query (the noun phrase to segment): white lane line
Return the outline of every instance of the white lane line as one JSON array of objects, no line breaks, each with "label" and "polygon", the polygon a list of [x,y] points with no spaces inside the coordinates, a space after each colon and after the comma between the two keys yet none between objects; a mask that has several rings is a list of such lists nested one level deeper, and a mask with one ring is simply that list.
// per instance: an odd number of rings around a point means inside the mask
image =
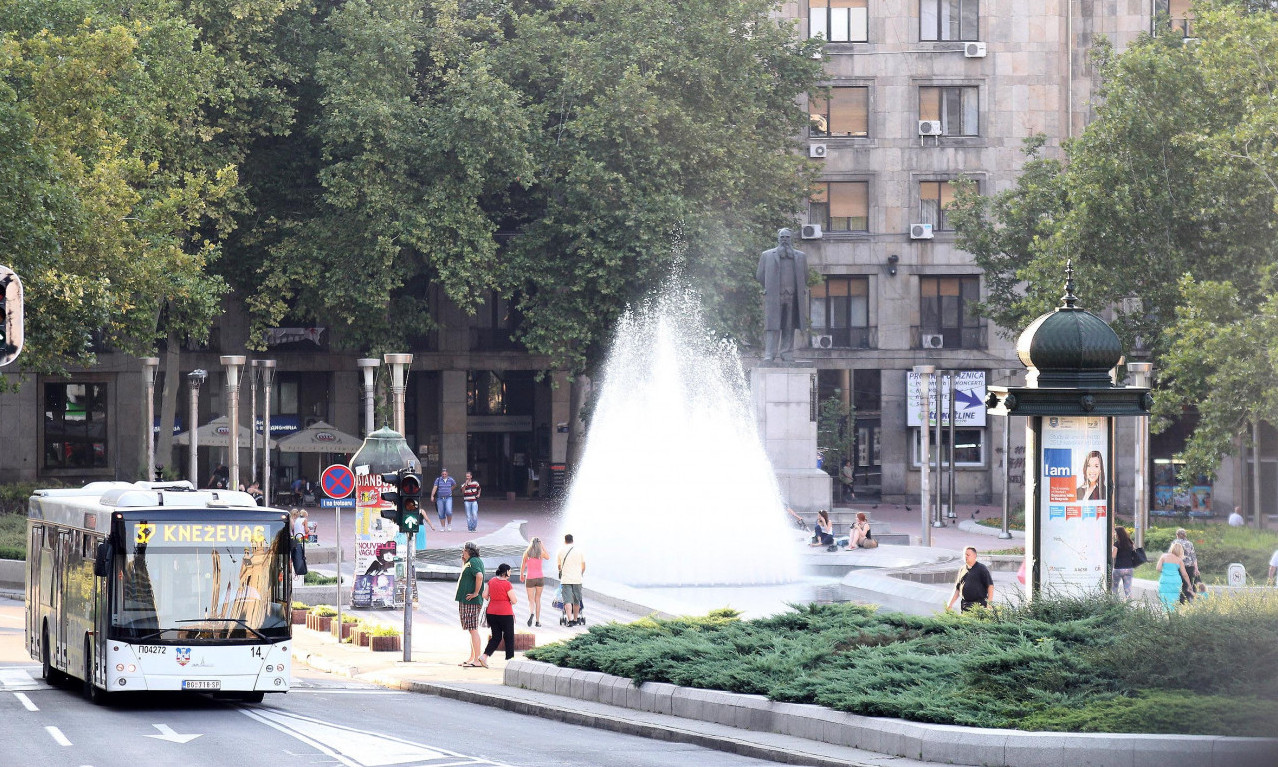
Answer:
[{"label": "white lane line", "polygon": [[47,726],[45,729],[55,741],[62,746],[71,746],[72,744],[60,730],[60,729],[55,726]]},{"label": "white lane line", "polygon": [[15,692],[14,695],[28,711],[39,711],[38,707],[30,700],[28,696],[20,692]]},{"label": "white lane line", "polygon": [[403,691],[393,690],[365,690],[336,688],[332,689],[318,688],[303,688],[293,687],[289,690],[289,694],[303,693],[318,694],[339,694],[362,695],[405,695],[410,694]]}]

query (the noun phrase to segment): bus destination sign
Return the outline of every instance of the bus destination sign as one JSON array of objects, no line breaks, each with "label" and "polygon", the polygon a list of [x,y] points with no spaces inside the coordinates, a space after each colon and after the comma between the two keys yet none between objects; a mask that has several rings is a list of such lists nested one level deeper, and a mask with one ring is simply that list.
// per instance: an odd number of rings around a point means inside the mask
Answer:
[{"label": "bus destination sign", "polygon": [[196,544],[263,544],[267,539],[268,526],[259,524],[171,522],[132,522],[134,544],[154,546]]}]

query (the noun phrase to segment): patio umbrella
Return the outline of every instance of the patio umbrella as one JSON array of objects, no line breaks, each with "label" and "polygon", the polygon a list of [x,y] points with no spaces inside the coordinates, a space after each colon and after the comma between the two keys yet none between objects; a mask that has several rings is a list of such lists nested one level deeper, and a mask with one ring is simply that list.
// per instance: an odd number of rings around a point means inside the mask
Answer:
[{"label": "patio umbrella", "polygon": [[351,454],[359,450],[363,444],[363,440],[339,430],[324,421],[318,421],[313,424],[278,440],[275,445],[281,452]]},{"label": "patio umbrella", "polygon": [[[226,416],[220,416],[197,429],[199,448],[212,447],[221,447],[225,448],[230,446],[230,427]],[[250,429],[242,424],[239,429],[239,446],[242,451],[250,449]],[[181,445],[190,445],[190,431],[179,433],[174,438],[174,443]],[[270,440],[267,446],[273,448],[277,444],[275,440]],[[259,438],[259,447],[262,444]]]}]

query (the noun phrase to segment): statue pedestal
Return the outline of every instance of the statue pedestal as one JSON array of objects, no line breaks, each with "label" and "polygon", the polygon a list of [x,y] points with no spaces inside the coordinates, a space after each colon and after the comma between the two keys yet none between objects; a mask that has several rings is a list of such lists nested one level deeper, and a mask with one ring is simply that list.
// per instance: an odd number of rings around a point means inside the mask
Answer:
[{"label": "statue pedestal", "polygon": [[758,431],[780,487],[783,499],[797,512],[811,512],[832,507],[832,478],[816,466],[817,459],[816,384],[816,368],[790,363],[761,363],[750,371],[751,395]]}]

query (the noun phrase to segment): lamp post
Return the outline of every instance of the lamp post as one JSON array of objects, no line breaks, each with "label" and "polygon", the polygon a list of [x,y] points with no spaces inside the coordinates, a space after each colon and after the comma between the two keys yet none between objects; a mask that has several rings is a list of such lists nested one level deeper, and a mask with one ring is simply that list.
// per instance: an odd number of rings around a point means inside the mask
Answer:
[{"label": "lamp post", "polygon": [[[1148,524],[1149,496],[1148,491],[1149,485],[1147,473],[1149,462],[1149,423],[1147,418],[1141,418],[1136,426],[1135,445],[1134,490],[1133,496],[1134,510],[1135,545],[1143,548],[1145,534]],[[1153,363],[1145,362],[1132,362],[1126,365],[1134,386],[1143,389],[1149,389],[1152,384]]]},{"label": "lamp post", "polygon": [[364,400],[364,435],[370,434],[375,428],[374,403],[374,381],[376,370],[382,362],[375,358],[359,358],[356,363],[362,372]]},{"label": "lamp post", "polygon": [[922,545],[931,546],[931,537],[930,514],[931,516],[929,473],[930,466],[929,431],[931,416],[930,394],[935,365],[917,365],[912,369],[918,377],[924,413],[920,425],[920,448],[921,480],[920,484],[921,534]]},{"label": "lamp post", "polygon": [[264,436],[263,447],[262,489],[265,505],[270,506],[272,501],[272,487],[270,479],[270,433],[271,423],[270,419],[272,386],[276,370],[276,361],[264,359],[253,361],[259,370],[259,374],[263,390],[263,418],[264,422],[263,431]]},{"label": "lamp post", "polygon": [[207,371],[199,368],[188,373],[188,383],[190,407],[190,424],[187,430],[190,436],[189,477],[192,487],[200,488],[198,469],[198,404],[200,388],[207,376]]},{"label": "lamp post", "polygon": [[257,431],[256,422],[258,409],[257,404],[258,382],[260,365],[258,360],[252,360],[248,369],[250,384],[250,405],[251,409],[250,424],[250,441],[251,445],[250,472],[250,482],[256,482],[258,474],[257,459]]},{"label": "lamp post", "polygon": [[394,423],[393,427],[395,431],[402,435],[406,434],[404,421],[405,415],[405,403],[406,381],[407,372],[412,363],[414,358],[412,354],[400,354],[388,353],[384,355],[384,362],[391,367],[391,382],[393,413]]},{"label": "lamp post", "polygon": [[936,421],[934,429],[934,438],[937,453],[936,460],[936,489],[934,511],[931,527],[938,528],[946,527],[942,516],[942,502],[944,487],[944,476],[942,469],[944,452],[942,436],[942,388],[945,382],[952,380],[952,372],[941,370],[937,370],[935,375],[936,393],[936,407],[935,411]]},{"label": "lamp post", "polygon": [[147,460],[146,482],[155,481],[154,398],[155,385],[159,363],[159,357],[143,357],[141,361],[145,386],[145,425],[144,430]]},{"label": "lamp post", "polygon": [[229,481],[231,490],[239,490],[239,384],[241,371],[247,358],[242,355],[221,355],[220,360],[225,369],[228,406],[230,461],[229,466]]}]

